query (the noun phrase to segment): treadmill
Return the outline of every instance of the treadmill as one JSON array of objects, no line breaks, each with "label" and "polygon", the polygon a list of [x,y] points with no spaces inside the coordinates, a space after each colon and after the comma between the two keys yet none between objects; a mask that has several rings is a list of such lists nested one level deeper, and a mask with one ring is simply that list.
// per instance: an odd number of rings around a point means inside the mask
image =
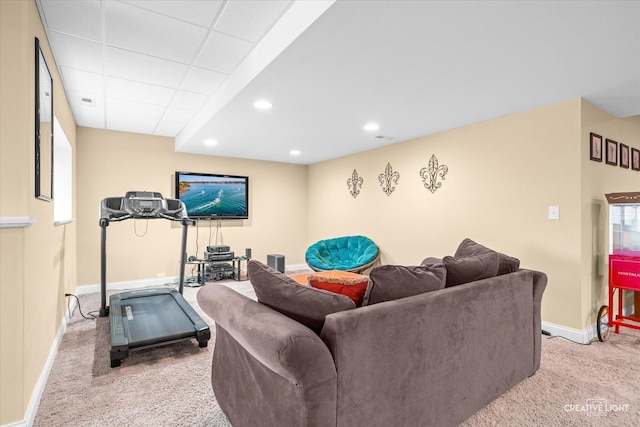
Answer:
[{"label": "treadmill", "polygon": [[[165,199],[160,193],[150,192],[130,191],[123,197],[111,197],[101,200],[99,224],[101,228],[101,307],[99,313],[100,317],[110,316],[110,359],[112,368],[119,366],[131,350],[162,345],[192,338],[197,340],[200,348],[207,347],[210,336],[209,327],[183,297],[185,263],[188,225],[195,225],[195,220],[188,218],[185,205],[178,199]],[[154,288],[137,290],[111,295],[109,301],[109,306],[106,305],[106,230],[111,222],[123,221],[129,219],[163,219],[182,222],[181,260],[180,265],[179,292],[172,288]]]}]

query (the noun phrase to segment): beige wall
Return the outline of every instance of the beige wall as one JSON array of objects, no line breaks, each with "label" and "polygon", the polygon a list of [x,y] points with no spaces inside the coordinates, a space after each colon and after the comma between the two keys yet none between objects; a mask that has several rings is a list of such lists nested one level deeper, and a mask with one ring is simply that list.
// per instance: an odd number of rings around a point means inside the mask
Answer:
[{"label": "beige wall", "polygon": [[[581,205],[582,235],[582,316],[586,326],[595,323],[599,307],[603,304],[607,305],[608,285],[608,255],[609,247],[608,212],[609,206],[604,195],[608,193],[619,192],[640,191],[640,172],[609,165],[604,162],[590,161],[590,132],[603,136],[603,150],[607,138],[640,150],[640,115],[623,119],[616,119],[584,100],[582,104],[581,155],[582,170]],[[632,295],[628,294],[626,304],[632,304]]]},{"label": "beige wall", "polygon": [[[84,128],[78,128],[78,273],[78,285],[97,284],[100,279],[100,228],[98,224],[99,202],[106,197],[124,196],[127,191],[136,190],[157,191],[170,198],[175,197],[174,182],[175,170],[249,176],[249,220],[220,220],[221,226],[217,243],[229,245],[237,254],[244,255],[245,248],[252,248],[252,257],[266,262],[267,253],[284,254],[287,264],[304,264],[304,252],[306,248],[306,193],[307,167],[300,165],[178,153],[174,152],[174,139],[162,137]],[[107,230],[107,283],[169,276],[178,276],[181,228],[179,224],[161,220],[131,220],[110,224]],[[187,253],[201,258],[208,244],[216,244],[216,222],[202,220],[198,226],[189,228]],[[147,234],[142,237],[135,236],[143,233],[148,226]]]},{"label": "beige wall", "polygon": [[[580,297],[580,166],[580,101],[576,100],[517,114],[310,166],[309,171],[309,239],[314,240],[342,234],[357,233],[368,235],[382,247],[382,263],[417,264],[425,257],[451,255],[462,239],[468,237],[520,259],[523,267],[544,271],[550,277],[543,303],[543,320],[578,329],[582,328]],[[427,166],[433,153],[441,164],[449,167],[441,188],[433,194],[424,187],[418,171]],[[401,175],[396,190],[389,197],[382,192],[377,176],[383,173],[387,162]],[[364,180],[361,193],[356,199],[350,195],[346,183],[355,167]],[[549,205],[560,206],[560,221],[547,220]]]},{"label": "beige wall", "polygon": [[29,216],[37,221],[32,227],[19,229],[0,229],[0,425],[23,420],[64,315],[65,303],[64,293],[74,290],[76,285],[75,247],[75,224],[53,226],[53,203],[34,198],[34,92],[34,37],[38,37],[54,80],[54,111],[74,150],[75,146],[75,125],[34,1],[2,0],[0,7],[0,216]]}]

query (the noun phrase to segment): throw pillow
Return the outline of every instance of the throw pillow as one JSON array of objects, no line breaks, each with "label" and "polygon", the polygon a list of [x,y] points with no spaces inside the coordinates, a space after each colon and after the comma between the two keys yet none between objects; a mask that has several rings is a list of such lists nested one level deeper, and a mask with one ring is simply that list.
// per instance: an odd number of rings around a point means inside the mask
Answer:
[{"label": "throw pillow", "polygon": [[447,275],[446,282],[446,287],[448,287],[479,280],[496,276],[498,269],[498,255],[495,251],[491,251],[469,256],[445,256],[443,262],[446,268]]},{"label": "throw pillow", "polygon": [[428,266],[409,266],[387,265],[376,267],[370,271],[370,284],[364,296],[363,306],[406,297],[444,288],[447,272],[443,264]]},{"label": "throw pillow", "polygon": [[[480,254],[488,252],[492,250],[466,237],[461,243],[453,256],[461,257]],[[497,275],[507,274],[518,270],[520,263],[519,259],[497,252],[498,256],[498,268]]]},{"label": "throw pillow", "polygon": [[321,331],[326,315],[337,312],[355,308],[355,304],[349,297],[306,286],[302,286],[282,273],[256,260],[249,260],[248,265],[248,271],[249,279],[255,291],[259,302],[305,325],[317,333]]},{"label": "throw pillow", "polygon": [[367,276],[341,271],[331,271],[327,272],[313,274],[308,276],[308,282],[311,287],[328,291],[347,296],[357,305],[361,304],[369,281]]}]

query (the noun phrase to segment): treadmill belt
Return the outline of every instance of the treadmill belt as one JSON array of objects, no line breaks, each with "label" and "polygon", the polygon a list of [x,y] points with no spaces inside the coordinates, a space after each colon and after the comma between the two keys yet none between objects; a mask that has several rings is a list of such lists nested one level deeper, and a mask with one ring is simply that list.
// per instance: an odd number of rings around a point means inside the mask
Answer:
[{"label": "treadmill belt", "polygon": [[194,324],[187,315],[179,306],[170,294],[154,295],[130,298],[121,300],[122,316],[125,330],[129,339],[129,344],[131,348],[150,345],[171,340],[175,340],[194,336]]}]

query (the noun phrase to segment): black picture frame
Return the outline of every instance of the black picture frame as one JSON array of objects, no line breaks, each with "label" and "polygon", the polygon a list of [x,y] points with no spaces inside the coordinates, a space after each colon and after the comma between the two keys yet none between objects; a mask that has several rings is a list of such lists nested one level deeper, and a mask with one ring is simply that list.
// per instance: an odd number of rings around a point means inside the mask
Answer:
[{"label": "black picture frame", "polygon": [[632,170],[636,171],[640,171],[640,150],[633,148],[631,148],[631,166]]},{"label": "black picture frame", "polygon": [[603,140],[602,136],[594,133],[590,133],[590,160],[600,162],[602,162],[602,142]]},{"label": "black picture frame", "polygon": [[36,36],[35,41],[35,197],[48,202],[53,200],[53,118],[53,80],[40,45],[40,40]]},{"label": "black picture frame", "polygon": [[629,154],[630,154],[629,150],[629,146],[621,143],[619,145],[619,166],[622,168],[629,169],[630,160]]},{"label": "black picture frame", "polygon": [[608,165],[617,166],[618,162],[618,142],[607,138],[606,141],[606,162]]}]

